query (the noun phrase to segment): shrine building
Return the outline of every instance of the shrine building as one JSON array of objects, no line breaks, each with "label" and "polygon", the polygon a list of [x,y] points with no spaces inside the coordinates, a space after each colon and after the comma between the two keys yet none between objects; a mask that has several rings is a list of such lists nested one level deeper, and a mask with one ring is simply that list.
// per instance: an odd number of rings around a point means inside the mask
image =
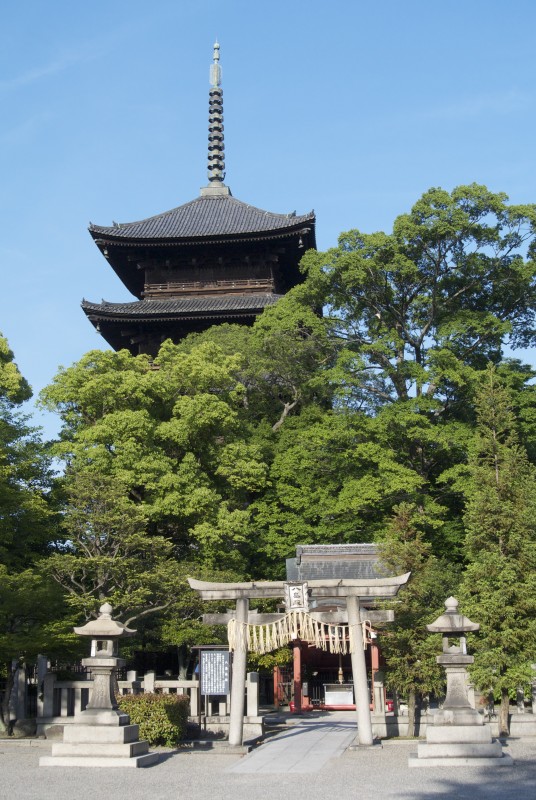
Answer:
[{"label": "shrine building", "polygon": [[81,301],[83,312],[114,350],[127,349],[133,354],[145,353],[155,356],[162,342],[169,338],[176,343],[191,332],[200,332],[215,324],[227,322],[251,325],[259,314],[303,279],[298,266],[304,251],[316,247],[314,211],[303,215],[273,213],[256,208],[233,197],[225,182],[223,103],[219,46],[216,42],[210,73],[208,154],[208,185],[202,188],[198,197],[181,206],[141,221],[103,226],[90,224],[89,231],[97,246],[119,278],[136,299],[125,303]]},{"label": "shrine building", "polygon": [[[290,704],[304,708],[320,708],[328,710],[341,710],[354,708],[352,666],[349,652],[332,653],[327,649],[318,649],[298,639],[293,642],[293,664],[290,669],[276,668],[274,675],[274,701],[276,705]],[[286,560],[286,580],[293,582],[306,582],[322,580],[365,580],[385,578],[386,573],[379,560],[378,546],[372,543],[357,544],[317,545],[296,546],[296,556]],[[366,659],[371,709],[383,710],[385,703],[385,693],[383,685],[383,670],[384,662],[374,629],[375,621],[388,621],[388,613],[375,611],[375,605],[373,601],[362,613],[369,623],[366,634],[367,638]],[[311,612],[336,626],[345,619],[346,601],[338,596],[325,596],[311,601]]]}]

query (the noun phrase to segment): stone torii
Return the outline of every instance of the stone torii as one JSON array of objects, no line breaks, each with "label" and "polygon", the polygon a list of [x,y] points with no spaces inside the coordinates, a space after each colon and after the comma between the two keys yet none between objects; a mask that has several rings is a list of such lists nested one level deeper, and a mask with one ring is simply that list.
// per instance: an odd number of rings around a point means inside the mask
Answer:
[{"label": "stone torii", "polygon": [[[307,586],[308,596],[313,599],[328,598],[346,598],[346,613],[344,621],[353,629],[362,631],[361,607],[372,602],[395,597],[401,587],[407,583],[410,573],[398,576],[381,578],[309,580],[301,583]],[[279,599],[287,597],[288,586],[301,582],[276,581],[231,583],[212,583],[189,578],[190,587],[197,592],[202,600],[234,600],[236,604],[236,625],[245,627],[250,621],[262,624],[273,620],[262,618],[282,615],[252,615],[251,621],[249,615],[249,599]],[[372,746],[373,740],[363,635],[356,635],[354,650],[351,655],[358,732],[357,743],[362,746]],[[247,637],[243,637],[243,646],[235,650],[233,664],[229,735],[229,746],[242,745],[244,708],[244,687],[246,679],[247,647]],[[227,622],[228,615],[210,615],[210,623]],[[394,617],[390,616],[382,618],[387,621]],[[330,613],[329,618],[328,623],[333,619]]]}]

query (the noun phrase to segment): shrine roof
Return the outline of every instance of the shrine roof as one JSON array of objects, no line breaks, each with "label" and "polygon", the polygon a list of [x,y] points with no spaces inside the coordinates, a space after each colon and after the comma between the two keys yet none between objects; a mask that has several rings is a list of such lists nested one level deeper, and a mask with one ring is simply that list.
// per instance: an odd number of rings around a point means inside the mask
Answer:
[{"label": "shrine roof", "polygon": [[315,220],[314,212],[299,216],[294,213],[288,214],[276,214],[255,207],[238,200],[228,193],[214,196],[201,196],[183,205],[155,216],[140,221],[127,223],[116,223],[112,226],[101,226],[90,224],[89,230],[94,239],[101,237],[119,242],[151,240],[191,239],[274,233],[280,234],[286,231],[294,231],[302,225],[314,226]]},{"label": "shrine roof", "polygon": [[312,545],[296,546],[296,557],[287,559],[286,563],[287,579],[300,581],[326,579],[358,579],[385,578],[387,574],[379,560],[378,546],[373,543],[360,543],[356,544],[326,545]]}]

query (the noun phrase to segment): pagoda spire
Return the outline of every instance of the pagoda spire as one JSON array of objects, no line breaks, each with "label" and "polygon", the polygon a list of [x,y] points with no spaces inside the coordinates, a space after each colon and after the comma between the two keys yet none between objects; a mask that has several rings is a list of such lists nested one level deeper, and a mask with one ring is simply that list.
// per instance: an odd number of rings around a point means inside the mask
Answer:
[{"label": "pagoda spire", "polygon": [[223,91],[221,87],[220,44],[216,41],[214,45],[213,56],[213,62],[210,67],[209,114],[208,159],[208,170],[209,186],[201,190],[201,195],[230,194],[230,190],[224,183],[225,174],[223,108]]}]

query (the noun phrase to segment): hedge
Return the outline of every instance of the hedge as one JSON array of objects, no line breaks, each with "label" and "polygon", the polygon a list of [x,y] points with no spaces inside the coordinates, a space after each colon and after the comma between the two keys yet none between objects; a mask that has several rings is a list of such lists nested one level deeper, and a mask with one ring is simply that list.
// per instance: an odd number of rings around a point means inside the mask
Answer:
[{"label": "hedge", "polygon": [[189,699],[187,695],[145,693],[121,695],[118,699],[118,705],[120,710],[129,715],[131,723],[139,725],[139,733],[140,739],[149,741],[150,745],[158,745],[173,746],[184,737],[188,720],[189,708]]}]

